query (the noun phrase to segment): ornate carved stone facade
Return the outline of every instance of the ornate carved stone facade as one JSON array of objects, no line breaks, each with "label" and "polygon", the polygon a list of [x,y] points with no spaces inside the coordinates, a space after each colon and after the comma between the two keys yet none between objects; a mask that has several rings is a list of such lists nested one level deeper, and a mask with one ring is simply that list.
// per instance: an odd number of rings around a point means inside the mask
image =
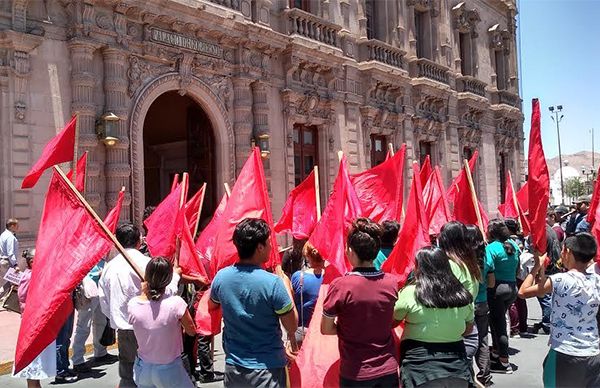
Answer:
[{"label": "ornate carved stone facade", "polygon": [[[85,196],[102,216],[113,204],[122,185],[128,193],[122,217],[140,223],[145,202],[144,121],[154,101],[165,93],[174,92],[192,99],[207,115],[213,130],[215,181],[232,183],[247,157],[253,140],[268,134],[270,157],[265,166],[272,189],[273,208],[276,217],[293,185],[296,172],[294,126],[316,127],[322,198],[326,198],[337,169],[337,149],[343,149],[354,172],[371,167],[372,136],[382,137],[397,147],[406,142],[409,160],[419,160],[427,149],[435,163],[441,165],[446,184],[457,173],[467,150],[480,149],[478,190],[489,211],[493,213],[501,198],[499,178],[501,165],[512,170],[516,182],[523,179],[523,118],[518,90],[515,31],[515,0],[390,0],[382,3],[369,0],[310,1],[311,9],[291,9],[288,0],[197,0],[175,1],[153,0],[8,0],[0,8],[0,65],[1,131],[0,218],[21,218],[24,244],[32,244],[38,226],[47,177],[33,190],[19,190],[21,179],[41,152],[41,148],[73,114],[79,114],[79,153],[90,152]],[[97,136],[98,119],[108,111],[121,117],[114,131],[120,142],[108,147]],[[473,64],[470,75],[462,72],[467,59]],[[371,20],[370,6],[377,7],[379,18]],[[219,195],[223,190],[220,184],[215,189]]]}]

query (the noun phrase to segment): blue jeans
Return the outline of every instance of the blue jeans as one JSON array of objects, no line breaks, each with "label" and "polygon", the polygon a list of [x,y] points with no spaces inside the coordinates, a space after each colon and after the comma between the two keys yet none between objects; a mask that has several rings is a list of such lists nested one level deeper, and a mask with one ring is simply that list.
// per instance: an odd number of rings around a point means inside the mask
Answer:
[{"label": "blue jeans", "polygon": [[172,387],[185,388],[193,388],[194,386],[183,364],[181,357],[177,358],[169,364],[153,364],[145,362],[138,356],[135,361],[133,370],[134,374],[134,381],[138,388],[168,388]]},{"label": "blue jeans", "polygon": [[551,294],[545,294],[542,298],[538,297],[538,299],[540,306],[542,310],[542,325],[545,329],[549,329],[550,325],[551,305]]},{"label": "blue jeans", "polygon": [[56,339],[57,369],[57,375],[61,375],[69,370],[69,355],[68,353],[70,345],[70,339],[72,335],[73,331],[74,319],[74,313],[72,312],[70,316],[69,316],[60,330]]}]

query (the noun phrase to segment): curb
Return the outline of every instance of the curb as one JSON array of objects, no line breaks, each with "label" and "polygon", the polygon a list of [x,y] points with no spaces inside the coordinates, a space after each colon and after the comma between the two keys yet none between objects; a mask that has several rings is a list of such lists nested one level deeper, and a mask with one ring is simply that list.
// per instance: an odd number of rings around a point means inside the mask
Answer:
[{"label": "curb", "polygon": [[[12,361],[6,361],[0,362],[0,376],[6,375],[12,373],[13,365],[14,361],[10,360]],[[88,355],[93,353],[93,345],[94,344],[90,343],[85,345],[85,355]],[[116,343],[112,345],[107,347],[107,350],[117,349],[117,343]],[[70,348],[69,351],[69,356],[71,356],[72,352],[72,348]]]}]

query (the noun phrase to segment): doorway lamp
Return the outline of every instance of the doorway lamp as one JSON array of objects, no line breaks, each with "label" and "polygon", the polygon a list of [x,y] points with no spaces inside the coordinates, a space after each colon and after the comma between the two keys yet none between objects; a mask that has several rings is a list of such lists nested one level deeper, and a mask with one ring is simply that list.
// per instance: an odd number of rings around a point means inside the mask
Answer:
[{"label": "doorway lamp", "polygon": [[113,147],[119,142],[119,138],[117,137],[118,129],[118,122],[120,121],[120,117],[111,112],[108,112],[100,117],[96,122],[96,133],[99,139],[108,147]]},{"label": "doorway lamp", "polygon": [[269,143],[270,135],[263,133],[264,134],[257,135],[251,139],[251,144],[254,148],[254,146],[258,146],[261,152],[261,158],[266,159],[268,159],[270,155],[270,148]]}]

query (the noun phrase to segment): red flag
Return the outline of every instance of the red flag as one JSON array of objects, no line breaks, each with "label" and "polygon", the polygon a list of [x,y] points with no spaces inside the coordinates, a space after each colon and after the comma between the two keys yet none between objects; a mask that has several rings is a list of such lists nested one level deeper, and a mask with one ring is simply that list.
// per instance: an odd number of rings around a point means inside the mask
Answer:
[{"label": "red flag", "polygon": [[153,257],[159,256],[170,257],[175,253],[176,247],[176,237],[179,230],[177,222],[182,192],[185,188],[181,184],[173,191],[158,205],[153,213],[144,222],[148,230],[146,241],[150,252]]},{"label": "red flag", "polygon": [[529,210],[528,196],[529,196],[528,184],[526,181],[521,188],[516,194],[517,198],[517,200],[522,211],[522,212],[527,213]]},{"label": "red flag", "polygon": [[[78,161],[76,165],[76,181],[74,184],[78,191],[82,193],[84,192],[85,188],[86,171],[87,159],[88,152],[86,151]],[[67,174],[67,176],[71,181],[73,173],[73,170],[71,170]]]},{"label": "red flag", "polygon": [[406,148],[404,144],[394,156],[375,167],[361,173],[350,176],[350,179],[358,197],[363,214],[365,216],[376,222],[381,222],[387,220],[395,220],[400,221],[402,216],[403,196],[403,173]]},{"label": "red flag", "polygon": [[549,185],[550,179],[547,165],[543,149],[541,135],[540,114],[539,99],[532,99],[532,107],[531,126],[528,157],[528,190],[529,218],[531,230],[531,240],[534,247],[541,255],[547,251],[546,218],[549,199]]},{"label": "red flag", "polygon": [[595,180],[594,189],[587,216],[587,221],[592,228],[596,220],[596,212],[598,208],[600,201],[600,174],[600,166]]},{"label": "red flag", "polygon": [[185,213],[188,224],[192,237],[194,237],[196,230],[196,225],[199,220],[199,216],[201,212],[201,208],[204,198],[205,194],[206,184],[204,184],[198,191],[185,205]]},{"label": "red flag", "polygon": [[[269,226],[273,231],[273,221],[266,181],[264,175],[263,165],[258,147],[254,147],[252,153],[242,169],[233,188],[216,234],[214,254],[214,258],[211,262],[211,273],[215,273],[220,269],[233,264],[238,260],[237,252],[232,240],[233,233],[237,224],[246,218],[260,218],[267,222]],[[270,235],[271,243],[271,256],[265,266],[269,268],[280,263],[274,231]]]},{"label": "red flag", "polygon": [[[216,241],[216,234],[220,225],[221,219],[227,205],[228,199],[226,194],[224,194],[216,210],[215,211],[211,220],[201,233],[196,242],[195,246],[201,258],[205,262],[210,262],[212,259]],[[216,273],[209,272],[209,278],[212,279]]]},{"label": "red flag", "polygon": [[505,187],[504,203],[498,206],[498,209],[502,216],[506,218],[513,218],[517,219],[519,216],[518,202],[516,200],[516,194],[515,194],[511,175],[510,171],[507,171],[505,179]]},{"label": "red flag", "polygon": [[23,313],[17,343],[15,358],[15,372],[19,372],[44,350],[55,338],[67,318],[73,311],[73,306],[71,294],[75,287],[110,249],[111,242],[68,185],[58,174],[54,173],[47,193],[36,244],[36,254],[27,300],[27,305]]},{"label": "red flag", "polygon": [[397,242],[389,256],[382,266],[382,270],[399,276],[399,282],[403,285],[414,266],[414,256],[417,250],[424,246],[430,245],[428,220],[425,211],[425,207],[423,202],[419,168],[416,162],[412,165],[413,177],[407,205],[406,214]]},{"label": "red flag", "polygon": [[222,311],[220,306],[213,310],[209,310],[210,290],[206,290],[201,297],[198,303],[196,310],[195,318],[196,332],[200,335],[218,335],[221,331],[221,327]]},{"label": "red flag", "polygon": [[208,282],[208,276],[206,272],[205,267],[202,263],[199,255],[196,249],[191,233],[191,229],[188,223],[185,212],[180,212],[180,216],[182,225],[181,226],[180,249],[178,262],[183,274],[184,274],[196,277],[204,277]]},{"label": "red flag", "polygon": [[73,160],[74,154],[76,126],[76,115],[70,121],[60,133],[59,133],[45,146],[41,156],[24,178],[21,187],[23,189],[34,187],[45,170],[55,165]]},{"label": "red flag", "polygon": [[274,227],[275,233],[281,233],[286,231],[290,231],[294,238],[302,240],[308,238],[312,232],[317,222],[316,180],[314,170],[303,182],[291,191],[285,204],[280,219]]},{"label": "red flag", "polygon": [[120,216],[121,211],[125,193],[124,190],[120,190],[116,203],[113,209],[109,212],[105,218],[104,223],[112,233],[115,233]]},{"label": "red flag", "polygon": [[430,159],[430,155],[426,155],[425,161],[421,167],[420,172],[421,185],[422,185],[423,189],[426,185],[432,172],[432,168]]},{"label": "red flag", "polygon": [[[425,207],[425,211],[429,225],[429,235],[435,235],[439,234],[442,226],[453,219],[450,211],[448,202],[446,196],[446,192],[443,183],[440,170],[438,166],[436,166],[423,189],[423,199]],[[421,174],[424,171],[421,168]],[[420,178],[424,177],[420,174]]]},{"label": "red flag", "polygon": [[[447,196],[449,203],[455,203],[455,197],[459,191],[458,188],[463,184],[463,181],[467,181],[466,173],[465,172],[464,167],[462,167],[457,177],[453,181],[447,191]],[[471,171],[475,171],[475,167],[478,156],[478,152],[476,149],[469,161],[469,167]]]},{"label": "red flag", "polygon": [[351,268],[345,254],[345,237],[352,221],[362,215],[360,203],[350,181],[346,165],[346,159],[344,156],[339,164],[338,174],[333,186],[333,191],[329,199],[321,218],[310,237],[309,241],[319,252],[325,260],[326,260],[332,265],[328,267],[329,274],[334,267],[340,275],[344,274]]},{"label": "red flag", "polygon": [[173,178],[171,189],[171,193],[172,192],[176,189],[178,184],[179,184],[179,175],[180,174],[176,173]]}]

